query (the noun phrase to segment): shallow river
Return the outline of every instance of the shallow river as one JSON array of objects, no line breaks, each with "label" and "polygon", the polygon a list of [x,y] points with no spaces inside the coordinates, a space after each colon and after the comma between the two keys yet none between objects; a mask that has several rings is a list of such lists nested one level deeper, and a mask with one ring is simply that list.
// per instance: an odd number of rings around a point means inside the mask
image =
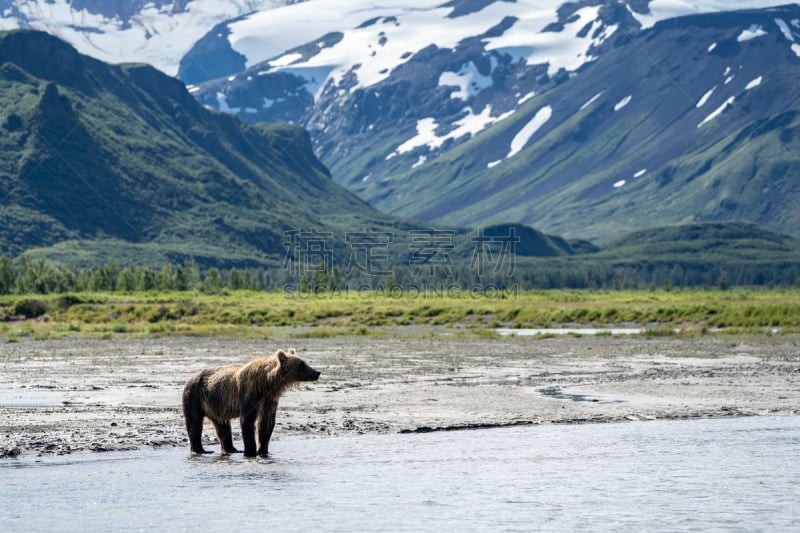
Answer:
[{"label": "shallow river", "polygon": [[800,531],[800,416],[681,421],[661,421],[561,426],[556,425],[424,434],[282,439],[272,442],[273,459],[246,460],[240,456],[190,457],[186,450],[176,448],[129,452],[75,454],[63,457],[0,461],[0,531],[256,530],[423,530],[427,531],[504,530],[715,531]]}]

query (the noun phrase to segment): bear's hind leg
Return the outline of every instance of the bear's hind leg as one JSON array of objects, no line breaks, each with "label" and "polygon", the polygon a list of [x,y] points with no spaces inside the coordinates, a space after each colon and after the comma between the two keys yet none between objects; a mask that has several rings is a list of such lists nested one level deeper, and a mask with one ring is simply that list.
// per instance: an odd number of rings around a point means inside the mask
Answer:
[{"label": "bear's hind leg", "polygon": [[244,444],[244,455],[247,457],[254,457],[257,455],[256,442],[256,430],[255,426],[258,414],[257,406],[251,406],[249,408],[244,410],[240,418],[241,430],[242,437]]},{"label": "bear's hind leg", "polygon": [[192,453],[201,454],[213,453],[205,450],[202,445],[203,416],[193,418],[187,417],[186,420],[187,431],[189,436],[190,446]]},{"label": "bear's hind leg", "polygon": [[230,422],[229,420],[223,421],[211,419],[215,428],[217,436],[220,442],[221,448],[221,453],[225,454],[238,453],[241,452],[234,447],[232,439],[232,430]]},{"label": "bear's hind leg", "polygon": [[205,382],[205,378],[209,371],[207,370],[193,376],[187,383],[184,388],[182,399],[182,407],[187,431],[190,443],[190,448],[192,453],[203,454],[212,453],[203,449],[202,440],[203,421],[205,416],[205,412],[203,403]]}]

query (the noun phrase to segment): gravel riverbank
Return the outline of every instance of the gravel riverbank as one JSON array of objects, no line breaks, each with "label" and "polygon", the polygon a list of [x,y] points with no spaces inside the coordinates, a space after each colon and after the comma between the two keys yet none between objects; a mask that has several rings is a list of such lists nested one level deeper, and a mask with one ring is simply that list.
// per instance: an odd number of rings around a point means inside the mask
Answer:
[{"label": "gravel riverbank", "polygon": [[[474,338],[434,333],[430,335],[342,337],[258,341],[196,338],[129,339],[94,340],[77,337],[57,340],[24,339],[0,345],[0,457],[9,457],[176,446],[188,446],[179,403],[184,382],[203,367],[240,362],[284,348],[296,347],[307,362],[323,373],[319,381],[288,392],[281,401],[274,441],[288,434],[329,435],[370,432],[419,432],[527,424],[596,422],[797,413],[800,409],[800,335],[737,337],[722,336],[646,338],[638,336],[562,336],[544,339],[518,337]],[[203,434],[212,450],[219,449],[209,422]],[[238,425],[234,420],[234,442],[241,442]]]}]

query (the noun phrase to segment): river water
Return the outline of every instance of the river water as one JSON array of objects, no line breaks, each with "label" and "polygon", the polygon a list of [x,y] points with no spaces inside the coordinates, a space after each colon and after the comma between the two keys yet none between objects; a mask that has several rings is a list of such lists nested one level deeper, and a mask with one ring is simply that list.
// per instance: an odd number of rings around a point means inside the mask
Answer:
[{"label": "river water", "polygon": [[700,420],[634,422],[610,424],[550,425],[422,434],[280,439],[272,442],[272,459],[215,456],[191,457],[187,450],[172,448],[0,461],[0,531],[141,531],[219,530],[340,531],[470,531],[474,530],[537,531],[787,531],[800,529],[800,416]]}]

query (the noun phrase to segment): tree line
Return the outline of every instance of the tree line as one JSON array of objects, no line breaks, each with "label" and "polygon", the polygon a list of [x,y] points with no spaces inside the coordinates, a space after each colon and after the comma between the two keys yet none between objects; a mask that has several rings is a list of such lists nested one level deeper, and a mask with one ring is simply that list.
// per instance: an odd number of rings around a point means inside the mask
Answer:
[{"label": "tree line", "polygon": [[343,275],[338,268],[317,267],[296,277],[281,268],[220,269],[215,267],[203,268],[191,259],[180,264],[164,263],[160,269],[143,266],[122,266],[115,258],[100,266],[66,268],[22,255],[16,261],[0,255],[0,294],[39,294],[79,292],[197,291],[214,294],[227,290],[278,290],[294,292],[315,293],[371,289],[399,294],[425,290],[458,290],[481,291],[545,289],[664,289],[696,287],[725,289],[738,286],[790,287],[800,286],[800,265],[796,263],[690,264],[619,264],[580,262],[571,262],[567,259],[519,263],[513,273],[477,275],[475,271],[463,266],[422,276],[415,275],[411,268],[401,266],[393,269],[389,276]]},{"label": "tree line", "polygon": [[67,268],[55,266],[42,259],[33,259],[22,255],[16,263],[4,256],[0,256],[0,294],[40,294],[74,292],[95,292],[174,291],[197,290],[214,294],[225,289],[238,290],[258,290],[262,286],[254,277],[253,272],[231,269],[223,274],[218,268],[211,268],[203,272],[195,262],[190,260],[180,265],[165,263],[160,270],[144,266],[122,266],[112,258],[104,265],[85,268]]}]

